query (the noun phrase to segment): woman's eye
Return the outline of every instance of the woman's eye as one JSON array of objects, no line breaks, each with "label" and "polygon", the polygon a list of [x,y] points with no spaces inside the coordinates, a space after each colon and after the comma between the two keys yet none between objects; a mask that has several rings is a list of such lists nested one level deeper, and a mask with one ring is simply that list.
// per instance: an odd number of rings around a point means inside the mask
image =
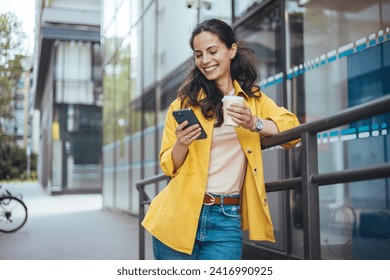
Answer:
[{"label": "woman's eye", "polygon": [[218,52],[217,51],[214,51],[210,52],[210,54],[214,55]]}]

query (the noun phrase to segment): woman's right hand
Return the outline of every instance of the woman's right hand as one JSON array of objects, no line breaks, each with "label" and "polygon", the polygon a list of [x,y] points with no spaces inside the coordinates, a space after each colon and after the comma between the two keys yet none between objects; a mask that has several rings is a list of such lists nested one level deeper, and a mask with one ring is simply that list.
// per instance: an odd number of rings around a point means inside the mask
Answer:
[{"label": "woman's right hand", "polygon": [[188,124],[188,121],[184,121],[184,122],[178,125],[175,132],[177,139],[173,147],[172,154],[173,162],[174,160],[175,170],[177,170],[181,167],[185,160],[188,153],[189,147],[193,141],[199,137],[201,133],[201,129],[199,125],[195,124],[187,128],[183,128]]},{"label": "woman's right hand", "polygon": [[185,121],[180,124],[177,127],[175,131],[178,143],[185,146],[188,146],[201,135],[201,129],[199,125],[200,124],[195,124],[189,127],[185,128],[185,127],[188,123],[188,121]]}]

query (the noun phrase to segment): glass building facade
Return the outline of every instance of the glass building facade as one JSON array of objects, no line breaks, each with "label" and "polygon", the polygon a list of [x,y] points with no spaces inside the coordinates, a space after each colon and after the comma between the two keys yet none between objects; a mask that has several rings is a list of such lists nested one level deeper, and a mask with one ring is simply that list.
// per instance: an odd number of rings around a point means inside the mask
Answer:
[{"label": "glass building facade", "polygon": [[[262,90],[279,104],[294,112],[302,123],[318,120],[390,93],[390,0],[354,1],[301,0],[193,1],[192,9],[182,0],[126,0],[102,1],[103,97],[103,193],[105,206],[134,214],[138,213],[138,193],[134,185],[138,180],[160,173],[158,158],[159,146],[167,107],[173,99],[191,61],[191,50],[188,43],[191,30],[199,20],[216,17],[232,24],[239,38],[254,50],[258,58]],[[390,188],[388,179],[373,180],[320,187],[321,255],[323,259],[390,259]],[[317,134],[319,173],[385,163],[389,161],[389,136],[390,114],[385,114]],[[244,258],[303,258],[303,225],[300,190],[269,193],[269,203],[275,229],[276,243],[252,242],[245,237]],[[266,181],[301,176],[300,146],[291,150],[271,149],[263,151]],[[165,186],[161,183],[149,189],[151,197]]]}]

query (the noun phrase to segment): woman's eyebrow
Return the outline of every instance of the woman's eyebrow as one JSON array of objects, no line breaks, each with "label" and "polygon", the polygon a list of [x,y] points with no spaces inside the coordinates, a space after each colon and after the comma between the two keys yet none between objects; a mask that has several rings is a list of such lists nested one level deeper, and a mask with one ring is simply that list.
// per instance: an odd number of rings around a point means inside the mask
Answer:
[{"label": "woman's eyebrow", "polygon": [[[214,45],[213,45],[209,47],[205,50],[208,50],[214,47],[218,48],[218,46]],[[200,50],[194,50],[194,52],[203,52]]]}]

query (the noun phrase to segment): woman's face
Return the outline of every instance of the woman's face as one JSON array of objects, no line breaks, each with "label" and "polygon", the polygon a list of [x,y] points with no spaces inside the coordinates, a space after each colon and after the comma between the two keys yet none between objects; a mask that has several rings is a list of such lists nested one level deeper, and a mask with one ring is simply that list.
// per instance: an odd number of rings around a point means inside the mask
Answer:
[{"label": "woman's face", "polygon": [[193,41],[195,62],[197,67],[204,75],[208,80],[214,80],[220,88],[223,87],[231,80],[230,71],[231,61],[234,57],[238,46],[234,43],[230,49],[226,47],[224,43],[220,41],[219,37],[215,34],[207,31],[204,31],[194,37]]}]

